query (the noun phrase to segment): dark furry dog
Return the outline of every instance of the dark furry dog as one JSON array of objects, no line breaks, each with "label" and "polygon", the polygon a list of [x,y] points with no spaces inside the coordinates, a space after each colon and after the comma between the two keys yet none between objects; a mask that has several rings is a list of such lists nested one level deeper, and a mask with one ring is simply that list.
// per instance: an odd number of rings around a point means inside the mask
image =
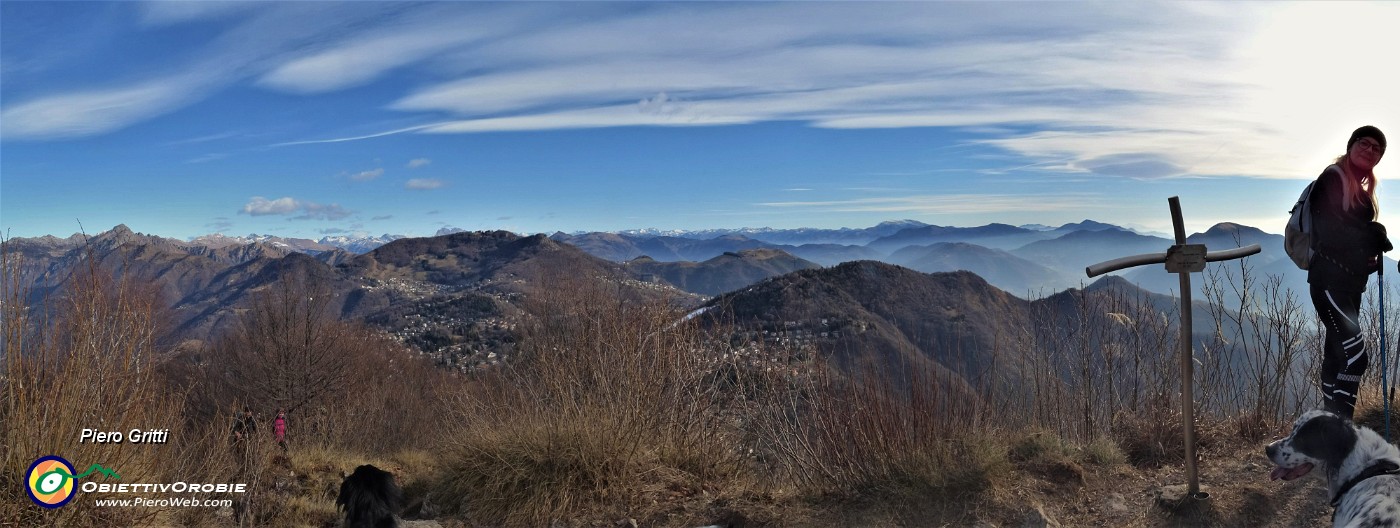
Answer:
[{"label": "dark furry dog", "polygon": [[346,528],[393,528],[397,526],[396,514],[402,506],[403,495],[392,474],[370,465],[361,465],[350,475],[343,480],[336,503],[338,507],[346,512]]}]

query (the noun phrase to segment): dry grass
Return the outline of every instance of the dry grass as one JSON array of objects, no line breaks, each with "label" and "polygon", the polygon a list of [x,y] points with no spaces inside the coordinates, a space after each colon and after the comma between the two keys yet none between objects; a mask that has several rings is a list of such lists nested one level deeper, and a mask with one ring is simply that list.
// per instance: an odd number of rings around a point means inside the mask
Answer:
[{"label": "dry grass", "polygon": [[536,526],[581,515],[603,518],[648,518],[657,514],[652,503],[657,492],[690,496],[733,486],[745,476],[736,432],[717,408],[715,378],[706,375],[713,363],[695,326],[677,323],[685,314],[667,306],[627,303],[592,282],[573,282],[534,299],[533,313],[544,315],[526,324],[519,363],[485,378],[476,392],[464,395],[455,406],[444,455],[444,490],[461,503],[446,505],[489,525]]},{"label": "dry grass", "polygon": [[[51,298],[30,308],[28,286],[19,281],[17,256],[0,250],[0,310],[0,357],[4,370],[0,374],[0,424],[0,526],[108,526],[131,525],[241,526],[290,525],[323,526],[335,521],[334,495],[346,466],[360,458],[420,479],[430,472],[432,457],[421,452],[405,452],[397,457],[380,455],[428,440],[418,431],[431,429],[432,410],[446,376],[409,357],[402,349],[356,328],[361,353],[344,355],[343,384],[333,391],[346,405],[321,407],[314,415],[331,431],[317,435],[318,428],[294,415],[288,425],[293,455],[289,460],[271,441],[271,421],[261,422],[258,436],[237,445],[228,438],[233,408],[217,408],[233,393],[212,370],[174,353],[165,340],[168,304],[153,286],[114,276],[95,263],[91,255]],[[61,509],[46,510],[30,504],[21,479],[35,458],[52,454],[69,459],[79,473],[94,463],[118,472],[122,483],[246,483],[248,493],[200,497],[233,499],[234,508],[96,507],[95,500],[109,498],[105,493],[81,493]],[[162,445],[78,442],[83,428],[114,431],[169,429],[169,442]],[[354,455],[318,446],[354,446]],[[298,455],[303,448],[310,459],[303,463]],[[324,464],[334,468],[327,473],[315,470]],[[111,480],[98,474],[82,480]],[[342,398],[345,393],[359,393],[359,398]]]},{"label": "dry grass", "polygon": [[1104,467],[1112,467],[1127,463],[1127,456],[1116,442],[1106,437],[1100,437],[1080,447],[1079,459],[1089,465]]},{"label": "dry grass", "polygon": [[[1072,313],[1028,321],[1026,328],[1006,329],[1025,361],[1015,376],[972,378],[922,366],[905,368],[897,378],[830,369],[813,350],[770,354],[793,359],[775,367],[736,360],[725,339],[715,340],[673,307],[630,300],[592,280],[550,279],[551,289],[530,298],[515,363],[472,380],[453,379],[408,358],[406,351],[369,333],[356,333],[333,382],[280,398],[305,401],[289,420],[289,454],[262,440],[233,448],[227,439],[231,403],[254,398],[206,363],[170,370],[158,323],[164,303],[145,286],[116,280],[91,266],[41,310],[23,311],[24,285],[5,269],[3,352],[0,524],[80,526],[171,524],[198,526],[323,526],[337,522],[334,500],[342,476],[365,462],[395,473],[410,502],[422,498],[465,522],[493,526],[607,525],[630,518],[646,526],[698,526],[744,519],[751,525],[801,526],[1020,523],[1028,501],[1095,486],[1095,475],[1131,472],[1159,477],[1180,468],[1182,453],[1177,342],[1170,313],[1163,317],[1146,299],[1108,293],[1078,295]],[[1242,310],[1212,312],[1217,337],[1198,344],[1197,451],[1232,452],[1278,434],[1312,400],[1319,337],[1310,312],[1285,292],[1266,289],[1271,295],[1239,301]],[[83,466],[97,462],[143,481],[247,482],[252,489],[231,512],[93,508],[90,495],[54,512],[30,507],[18,478],[35,458],[53,452]],[[130,444],[76,444],[81,428],[171,428],[173,443],[158,449]],[[1378,367],[1366,381],[1357,421],[1379,428]],[[1211,295],[1224,296],[1232,278],[1223,276]]]},{"label": "dry grass", "polygon": [[0,436],[4,449],[0,450],[0,520],[18,525],[102,526],[144,523],[164,513],[150,508],[96,508],[92,500],[100,494],[83,494],[61,509],[45,510],[32,506],[20,481],[31,463],[43,455],[59,455],[69,460],[79,472],[94,463],[117,471],[126,481],[155,482],[178,475],[182,478],[211,476],[217,465],[205,465],[177,448],[163,449],[132,443],[78,443],[80,432],[85,428],[126,433],[133,429],[170,429],[173,438],[195,436],[179,418],[179,403],[168,399],[153,368],[161,350],[163,300],[151,288],[110,277],[92,264],[80,267],[60,293],[38,309],[26,309],[28,288],[17,282],[16,263],[9,254],[4,255],[3,339],[0,354],[5,369],[0,385],[5,397],[0,405]]}]

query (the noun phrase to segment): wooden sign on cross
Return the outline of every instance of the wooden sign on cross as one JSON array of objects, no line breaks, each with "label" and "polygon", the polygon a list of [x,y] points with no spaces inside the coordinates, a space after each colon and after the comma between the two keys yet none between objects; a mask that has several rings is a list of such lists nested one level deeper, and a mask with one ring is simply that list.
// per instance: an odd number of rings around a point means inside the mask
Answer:
[{"label": "wooden sign on cross", "polygon": [[1179,274],[1180,285],[1181,323],[1182,410],[1184,425],[1185,459],[1187,474],[1187,499],[1205,499],[1205,495],[1200,493],[1195,454],[1193,388],[1192,308],[1190,274],[1204,270],[1206,263],[1240,258],[1259,253],[1262,248],[1257,244],[1222,251],[1208,252],[1204,244],[1187,244],[1178,196],[1168,198],[1173,225],[1175,244],[1165,252],[1128,256],[1088,266],[1085,271],[1090,278],[1107,273],[1141,265],[1165,263],[1166,271]]}]

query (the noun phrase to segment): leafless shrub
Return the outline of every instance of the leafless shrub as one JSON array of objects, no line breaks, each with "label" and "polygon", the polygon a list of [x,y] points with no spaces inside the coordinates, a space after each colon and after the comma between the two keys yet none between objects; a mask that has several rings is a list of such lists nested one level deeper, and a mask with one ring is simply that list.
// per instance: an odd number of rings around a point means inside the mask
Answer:
[{"label": "leafless shrub", "polygon": [[535,526],[590,512],[643,517],[656,497],[671,494],[689,495],[716,489],[740,476],[737,437],[713,404],[716,379],[707,375],[714,365],[693,322],[680,322],[684,313],[664,304],[625,301],[617,292],[591,278],[556,277],[548,291],[541,291],[528,302],[532,318],[523,326],[517,362],[483,377],[475,390],[461,395],[449,421],[444,485],[476,519],[491,524]]},{"label": "leafless shrub", "polygon": [[17,525],[108,525],[147,522],[163,512],[150,508],[97,508],[91,499],[104,497],[90,493],[54,511],[32,507],[21,482],[31,462],[45,455],[59,455],[73,462],[76,472],[96,463],[128,476],[154,480],[183,472],[196,473],[196,467],[183,460],[166,459],[158,450],[128,441],[117,443],[78,442],[84,428],[128,434],[130,430],[170,429],[174,436],[182,432],[175,405],[164,398],[153,365],[160,357],[161,314],[163,303],[153,289],[114,276],[97,266],[90,257],[78,267],[59,294],[37,309],[28,304],[29,287],[19,281],[17,257],[0,247],[0,279],[5,282],[1,319],[0,356],[4,363],[0,384],[4,397],[0,407],[0,440],[3,469],[0,473],[0,520]]}]

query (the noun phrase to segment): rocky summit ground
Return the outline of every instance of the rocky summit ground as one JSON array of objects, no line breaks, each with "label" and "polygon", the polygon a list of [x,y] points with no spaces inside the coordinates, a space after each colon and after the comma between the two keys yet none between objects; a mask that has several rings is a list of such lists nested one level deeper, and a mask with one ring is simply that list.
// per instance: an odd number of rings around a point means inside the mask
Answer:
[{"label": "rocky summit ground", "polygon": [[[1262,454],[1269,440],[1202,449],[1199,453],[1198,475],[1201,490],[1209,495],[1205,500],[1173,502],[1187,482],[1185,468],[1179,464],[1146,469],[1123,465],[1085,471],[1029,472],[1011,489],[1003,492],[994,502],[1003,506],[979,514],[968,524],[986,526],[1222,527],[1284,527],[1331,526],[1332,511],[1324,482],[1318,471],[1293,481],[1271,481],[1269,475],[1274,466]],[[1362,411],[1357,423],[1383,433],[1385,416],[1377,409]],[[1391,439],[1400,438],[1400,418],[1392,416]],[[960,523],[941,523],[950,526]]]}]

